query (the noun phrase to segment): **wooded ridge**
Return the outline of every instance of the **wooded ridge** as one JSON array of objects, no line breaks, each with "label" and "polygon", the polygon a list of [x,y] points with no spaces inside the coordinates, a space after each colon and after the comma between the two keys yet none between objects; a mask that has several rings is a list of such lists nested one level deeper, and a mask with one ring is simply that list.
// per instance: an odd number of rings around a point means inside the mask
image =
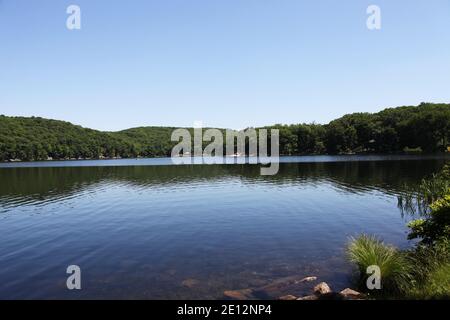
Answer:
[{"label": "wooded ridge", "polygon": [[[362,153],[398,153],[406,151],[438,152],[447,150],[450,136],[450,104],[441,104],[423,103],[418,106],[405,106],[386,109],[377,113],[356,113],[348,114],[327,124],[298,124],[286,125],[278,124],[264,128],[280,130],[280,155]],[[172,147],[178,142],[171,142],[171,134],[176,127],[139,127],[116,132],[105,132],[81,127],[67,122],[36,117],[12,117],[0,115],[0,161],[25,161],[59,159],[82,159],[152,157],[170,156]]]}]

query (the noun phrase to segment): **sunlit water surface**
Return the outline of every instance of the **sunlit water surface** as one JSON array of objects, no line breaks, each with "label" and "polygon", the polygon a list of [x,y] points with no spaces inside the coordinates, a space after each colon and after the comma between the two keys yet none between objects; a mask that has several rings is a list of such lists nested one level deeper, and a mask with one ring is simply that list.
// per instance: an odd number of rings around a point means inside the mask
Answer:
[{"label": "sunlit water surface", "polygon": [[[362,233],[377,234],[386,241],[404,248],[412,245],[406,239],[408,217],[403,217],[397,207],[397,194],[406,186],[416,185],[423,177],[439,170],[446,160],[442,158],[428,158],[354,157],[307,157],[285,158],[276,176],[260,176],[260,165],[204,165],[174,166],[166,159],[75,162],[9,164],[0,169],[0,299],[28,298],[98,299],[102,298],[139,299],[221,299],[225,290],[254,288],[288,276],[317,276],[337,290],[351,285],[352,268],[345,260],[344,248],[350,236]],[[66,287],[66,267],[75,264],[82,269],[82,290],[69,291]]]}]

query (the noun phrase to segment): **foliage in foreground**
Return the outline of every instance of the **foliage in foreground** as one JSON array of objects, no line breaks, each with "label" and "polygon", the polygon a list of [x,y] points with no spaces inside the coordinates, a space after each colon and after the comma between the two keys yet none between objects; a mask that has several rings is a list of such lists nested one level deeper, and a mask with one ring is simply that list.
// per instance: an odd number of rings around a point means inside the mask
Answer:
[{"label": "foliage in foreground", "polygon": [[411,230],[411,232],[407,238],[412,239],[421,238],[421,245],[433,245],[447,242],[450,238],[450,168],[447,164],[440,173],[427,180],[423,180],[416,195],[416,202],[422,202],[422,206],[428,206],[430,210],[426,210],[422,213],[423,218],[418,219],[411,221],[408,225]]},{"label": "foliage in foreground", "polygon": [[[430,247],[420,246],[411,250],[402,251],[384,243],[380,240],[372,236],[362,235],[357,238],[351,240],[348,248],[349,260],[358,266],[359,275],[358,284],[360,290],[366,292],[370,296],[377,298],[428,299],[450,299],[450,245],[441,243]],[[382,286],[381,290],[367,290],[366,283],[367,278],[366,269],[372,265],[376,265],[380,267],[381,273],[381,280]]]},{"label": "foliage in foreground", "polygon": [[380,296],[384,298],[440,299],[450,299],[450,189],[448,185],[450,178],[450,167],[446,165],[440,174],[434,175],[429,180],[424,180],[416,192],[408,196],[409,200],[426,209],[421,212],[422,218],[411,221],[408,225],[412,231],[407,238],[412,239],[419,238],[420,242],[411,250],[402,251],[384,243],[373,236],[362,235],[355,239],[352,239],[348,247],[349,260],[357,265],[359,272],[359,279],[360,289],[367,291],[365,284],[367,267],[371,265],[377,265],[381,268],[382,289],[371,293],[375,296]]},{"label": "foliage in foreground", "polygon": [[416,249],[409,251],[410,259],[410,263],[412,267],[412,271],[411,276],[413,281],[406,292],[406,297],[417,299],[450,299],[450,242],[446,241],[442,241],[437,244],[430,246],[419,245]]}]

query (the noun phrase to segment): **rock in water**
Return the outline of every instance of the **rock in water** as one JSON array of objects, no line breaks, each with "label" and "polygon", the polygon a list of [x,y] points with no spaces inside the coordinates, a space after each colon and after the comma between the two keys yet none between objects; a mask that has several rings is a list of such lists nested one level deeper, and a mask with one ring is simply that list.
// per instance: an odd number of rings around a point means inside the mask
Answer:
[{"label": "rock in water", "polygon": [[339,293],[346,299],[364,299],[364,295],[362,294],[361,293],[349,288],[347,288],[343,290]]},{"label": "rock in water", "polygon": [[300,280],[300,282],[309,282],[316,281],[317,279],[317,277],[313,276],[309,276],[311,277],[306,277]]},{"label": "rock in water", "polygon": [[280,296],[279,300],[297,300],[297,297],[296,297],[292,295],[286,295],[281,297]]},{"label": "rock in water", "polygon": [[301,296],[312,289],[312,284],[306,282],[302,282],[302,278],[295,276],[291,276],[278,279],[265,286],[254,289],[254,297],[261,299],[276,299],[279,297],[287,295],[292,295]]},{"label": "rock in water", "polygon": [[318,300],[318,297],[315,295],[308,295],[310,296],[306,296],[296,299],[299,300]]},{"label": "rock in water", "polygon": [[183,281],[182,280],[182,285],[186,287],[191,288],[197,285],[198,284],[198,280],[192,279],[187,279]]},{"label": "rock in water", "polygon": [[224,296],[232,299],[239,300],[248,300],[253,298],[252,294],[253,292],[253,290],[249,289],[244,289],[240,290],[232,290],[224,291]]},{"label": "rock in water", "polygon": [[324,294],[331,293],[332,292],[330,288],[327,283],[323,282],[320,283],[314,287],[314,293],[318,295],[322,295]]},{"label": "rock in water", "polygon": [[328,293],[316,296],[318,297],[318,300],[345,300],[345,298],[339,293],[333,292],[329,292],[331,293]]}]

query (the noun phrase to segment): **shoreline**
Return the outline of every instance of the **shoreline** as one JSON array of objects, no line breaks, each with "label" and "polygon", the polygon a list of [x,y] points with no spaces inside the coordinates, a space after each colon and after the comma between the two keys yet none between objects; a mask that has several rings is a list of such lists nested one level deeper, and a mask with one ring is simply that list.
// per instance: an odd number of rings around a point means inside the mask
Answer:
[{"label": "shoreline", "polygon": [[[356,156],[405,156],[432,157],[436,157],[450,155],[450,152],[427,153],[419,152],[399,152],[397,153],[352,153],[330,154],[310,154],[288,155],[279,155],[280,158],[293,157],[313,157],[326,156],[333,157]],[[87,158],[71,158],[57,159],[49,158],[51,159],[29,160],[14,159],[4,160],[0,161],[0,164],[5,163],[30,163],[43,162],[76,161],[92,161],[115,160],[131,160],[154,159],[159,159],[172,158],[169,156],[161,156],[143,157],[139,156],[137,157],[117,157]],[[223,158],[227,158],[231,157],[238,158],[254,158],[258,156],[248,156],[234,155],[232,156],[223,156]],[[195,157],[191,156],[191,158],[199,158]]]},{"label": "shoreline", "polygon": [[[173,161],[171,157],[153,157],[149,158],[120,158],[90,159],[75,159],[27,161],[0,162],[0,168],[23,168],[56,167],[87,167],[144,166],[199,165],[206,165],[255,164],[248,160],[256,157],[222,157],[223,161],[219,163],[214,163],[204,160],[207,158],[200,158],[202,161],[191,161],[191,163],[177,163]],[[359,154],[325,155],[280,156],[276,162],[276,158],[267,157],[271,162],[286,163],[311,163],[346,162],[383,161],[426,160],[450,160],[450,153],[423,154]],[[265,164],[258,160],[256,164]],[[199,158],[190,157],[194,160]]]}]

